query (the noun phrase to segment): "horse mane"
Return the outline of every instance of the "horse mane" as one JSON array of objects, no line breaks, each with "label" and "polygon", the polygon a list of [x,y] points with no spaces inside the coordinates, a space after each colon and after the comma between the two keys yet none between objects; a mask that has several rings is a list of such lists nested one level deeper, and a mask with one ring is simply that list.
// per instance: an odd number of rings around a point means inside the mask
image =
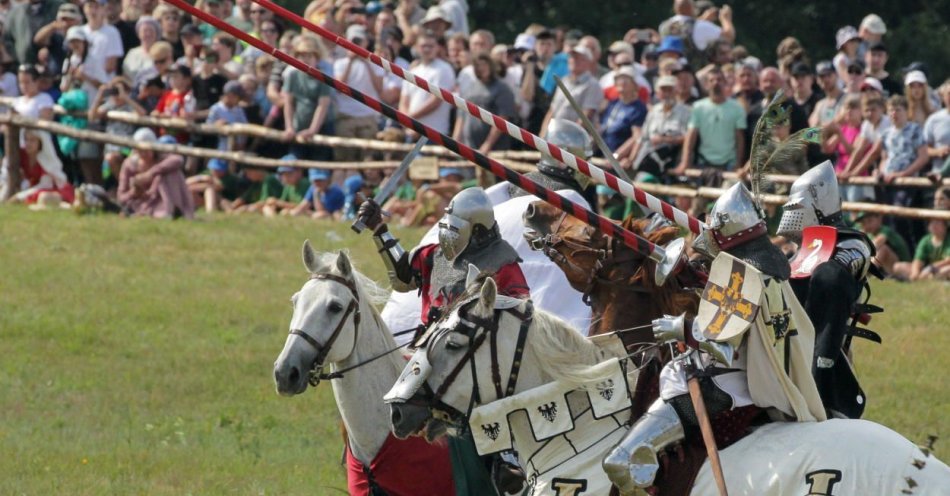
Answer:
[{"label": "horse mane", "polygon": [[616,356],[605,348],[600,347],[583,336],[569,324],[555,315],[535,308],[533,316],[533,323],[527,339],[527,351],[533,354],[544,370],[556,380],[577,384],[595,382],[606,378],[592,374],[590,367]]},{"label": "horse mane", "polygon": [[[651,298],[653,309],[656,314],[675,314],[680,312],[684,309],[690,309],[694,312],[697,303],[692,293],[684,291],[675,280],[670,280],[663,286],[657,286],[653,275],[655,270],[655,262],[644,257],[637,270],[629,281],[630,285],[641,286],[654,296]],[[673,226],[667,226],[647,232],[644,231],[650,222],[648,219],[639,219],[629,215],[622,223],[623,227],[645,238],[652,243],[662,246],[680,236],[680,228]],[[615,248],[630,249],[621,243],[616,241]]]},{"label": "horse mane", "polygon": [[[374,309],[386,303],[389,298],[390,291],[379,284],[374,280],[358,271],[351,262],[353,280],[354,280],[361,299],[368,301]],[[331,267],[336,271],[336,262],[338,254],[334,253],[314,252],[319,264],[324,267]],[[348,258],[352,261],[352,256]]]}]

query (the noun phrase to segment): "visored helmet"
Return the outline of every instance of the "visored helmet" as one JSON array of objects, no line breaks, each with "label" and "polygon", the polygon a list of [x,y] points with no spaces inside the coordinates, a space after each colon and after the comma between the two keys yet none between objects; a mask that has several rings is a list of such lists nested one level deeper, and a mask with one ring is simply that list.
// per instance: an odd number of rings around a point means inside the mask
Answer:
[{"label": "visored helmet", "polygon": [[704,236],[711,235],[717,249],[725,251],[767,234],[767,227],[762,214],[749,190],[741,183],[737,183],[727,190],[714,204],[709,215],[708,229]]},{"label": "visored helmet", "polygon": [[440,247],[446,259],[453,261],[469,246],[473,237],[492,232],[495,227],[495,222],[492,203],[482,188],[468,188],[460,192],[450,201],[445,214],[438,223],[438,236]]},{"label": "visored helmet", "polygon": [[798,243],[801,239],[803,229],[810,226],[834,224],[841,211],[841,203],[835,171],[830,161],[826,161],[802,174],[792,185],[789,194],[789,200],[783,207],[783,214],[776,233]]},{"label": "visored helmet", "polygon": [[[583,127],[572,121],[561,119],[552,119],[548,124],[543,139],[549,143],[564,149],[576,156],[585,159],[589,159],[593,154],[593,140]],[[566,166],[547,156],[542,156],[540,164],[553,167],[561,168],[565,168]]]}]

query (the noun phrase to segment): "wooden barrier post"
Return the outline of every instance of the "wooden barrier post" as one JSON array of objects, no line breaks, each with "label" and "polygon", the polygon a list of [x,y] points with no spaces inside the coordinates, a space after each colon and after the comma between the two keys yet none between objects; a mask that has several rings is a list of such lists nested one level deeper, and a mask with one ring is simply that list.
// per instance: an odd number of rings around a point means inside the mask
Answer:
[{"label": "wooden barrier post", "polygon": [[[8,171],[7,180],[7,194],[10,198],[19,191],[21,182],[20,146],[19,139],[21,127],[11,124],[7,124],[4,136],[4,150],[6,154]],[[2,198],[1,200],[5,200],[8,198]]]}]

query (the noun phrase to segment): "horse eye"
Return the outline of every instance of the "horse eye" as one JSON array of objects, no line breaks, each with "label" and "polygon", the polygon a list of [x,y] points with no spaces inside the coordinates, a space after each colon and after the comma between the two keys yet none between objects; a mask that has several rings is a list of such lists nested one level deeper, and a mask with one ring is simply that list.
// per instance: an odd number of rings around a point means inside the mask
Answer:
[{"label": "horse eye", "polygon": [[338,302],[331,302],[328,306],[328,311],[331,313],[338,313],[342,311],[343,310],[343,306]]}]

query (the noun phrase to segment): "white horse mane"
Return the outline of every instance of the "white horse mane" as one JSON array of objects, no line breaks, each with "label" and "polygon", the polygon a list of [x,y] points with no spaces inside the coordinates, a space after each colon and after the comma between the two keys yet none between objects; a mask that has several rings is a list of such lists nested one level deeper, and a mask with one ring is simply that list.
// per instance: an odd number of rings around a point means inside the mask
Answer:
[{"label": "white horse mane", "polygon": [[606,378],[602,370],[596,375],[591,367],[617,355],[607,349],[600,347],[583,336],[569,324],[555,315],[535,308],[533,322],[527,338],[527,350],[534,355],[544,371],[555,379],[563,382],[580,384],[600,381]]},{"label": "white horse mane", "polygon": [[[369,301],[374,309],[386,303],[389,299],[390,291],[377,283],[377,282],[355,269],[351,262],[352,271],[352,275],[361,298],[364,298]],[[319,265],[325,267],[332,267],[336,272],[336,262],[338,255],[337,253],[314,252]],[[351,261],[353,257],[348,257]]]}]

